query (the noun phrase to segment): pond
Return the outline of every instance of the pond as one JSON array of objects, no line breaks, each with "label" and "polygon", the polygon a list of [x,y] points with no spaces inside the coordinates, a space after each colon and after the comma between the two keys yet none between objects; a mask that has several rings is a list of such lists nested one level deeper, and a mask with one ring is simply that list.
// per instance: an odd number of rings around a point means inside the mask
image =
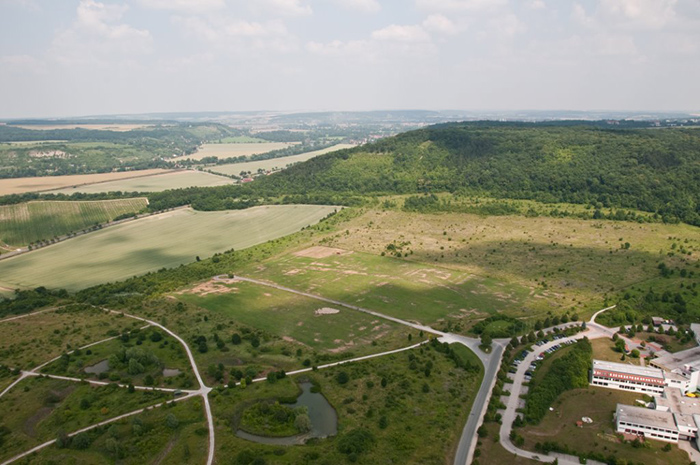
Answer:
[{"label": "pond", "polygon": [[174,369],[164,368],[163,371],[163,375],[165,378],[174,377],[180,375],[182,372],[178,369]]},{"label": "pond", "polygon": [[336,411],[322,394],[311,392],[312,384],[309,382],[304,382],[299,385],[302,389],[302,393],[293,404],[283,404],[286,406],[292,408],[303,406],[307,407],[310,420],[312,425],[311,430],[307,433],[286,437],[267,437],[250,434],[239,429],[236,433],[237,436],[244,439],[259,443],[271,445],[293,445],[302,444],[311,438],[323,438],[336,435],[338,419]]},{"label": "pond", "polygon": [[99,374],[107,372],[109,369],[109,361],[107,360],[103,360],[92,366],[85,367],[84,370],[86,373]]}]

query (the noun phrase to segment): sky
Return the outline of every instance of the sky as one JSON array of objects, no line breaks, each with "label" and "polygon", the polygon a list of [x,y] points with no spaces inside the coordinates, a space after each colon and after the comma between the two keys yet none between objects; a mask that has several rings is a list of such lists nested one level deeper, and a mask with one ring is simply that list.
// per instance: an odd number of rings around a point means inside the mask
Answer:
[{"label": "sky", "polygon": [[458,110],[557,110],[700,111],[700,0],[158,0],[0,0],[0,118],[41,117],[198,111],[302,111],[399,109]]}]

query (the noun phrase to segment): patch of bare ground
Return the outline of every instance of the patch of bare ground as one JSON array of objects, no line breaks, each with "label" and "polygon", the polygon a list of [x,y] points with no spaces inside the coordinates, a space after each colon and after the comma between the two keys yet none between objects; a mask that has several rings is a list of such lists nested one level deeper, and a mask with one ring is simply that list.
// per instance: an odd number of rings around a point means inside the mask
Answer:
[{"label": "patch of bare ground", "polygon": [[314,246],[297,252],[296,251],[293,255],[300,257],[315,258],[325,258],[336,255],[348,255],[354,252],[347,250],[338,248],[334,248],[322,246]]},{"label": "patch of bare ground", "polygon": [[236,282],[235,279],[223,279],[219,281],[210,281],[196,285],[194,287],[177,292],[178,295],[187,294],[191,294],[199,296],[204,296],[212,294],[223,294],[231,292],[237,292],[238,288],[226,286],[225,284],[229,284],[233,282]]}]

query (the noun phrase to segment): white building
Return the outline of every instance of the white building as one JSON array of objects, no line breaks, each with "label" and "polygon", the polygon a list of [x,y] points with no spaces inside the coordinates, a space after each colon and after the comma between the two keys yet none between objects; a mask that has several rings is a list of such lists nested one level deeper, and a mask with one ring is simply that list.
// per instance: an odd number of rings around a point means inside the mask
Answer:
[{"label": "white building", "polygon": [[668,442],[677,443],[680,435],[678,427],[674,418],[674,414],[657,410],[640,407],[618,404],[615,415],[617,432],[625,434],[637,435],[641,438],[649,438]]},{"label": "white building", "polygon": [[667,384],[663,371],[657,368],[645,367],[604,361],[594,360],[591,380],[591,384],[596,386],[629,391],[640,392],[652,395],[657,394],[662,394]]}]

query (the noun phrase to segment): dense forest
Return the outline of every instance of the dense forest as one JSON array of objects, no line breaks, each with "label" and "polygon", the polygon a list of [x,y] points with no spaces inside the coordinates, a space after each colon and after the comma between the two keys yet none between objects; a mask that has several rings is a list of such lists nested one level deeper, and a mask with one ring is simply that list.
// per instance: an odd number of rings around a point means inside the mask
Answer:
[{"label": "dense forest", "polygon": [[441,125],[406,133],[368,145],[320,156],[248,185],[203,189],[198,188],[150,195],[150,199],[159,209],[188,203],[205,210],[222,209],[240,199],[286,197],[290,200],[351,205],[360,197],[370,195],[431,193],[448,192],[519,199],[587,204],[597,207],[629,208],[658,213],[666,221],[679,221],[700,226],[700,132],[696,129],[637,129],[611,130],[589,126],[506,124],[486,126],[481,124],[461,123]]}]

